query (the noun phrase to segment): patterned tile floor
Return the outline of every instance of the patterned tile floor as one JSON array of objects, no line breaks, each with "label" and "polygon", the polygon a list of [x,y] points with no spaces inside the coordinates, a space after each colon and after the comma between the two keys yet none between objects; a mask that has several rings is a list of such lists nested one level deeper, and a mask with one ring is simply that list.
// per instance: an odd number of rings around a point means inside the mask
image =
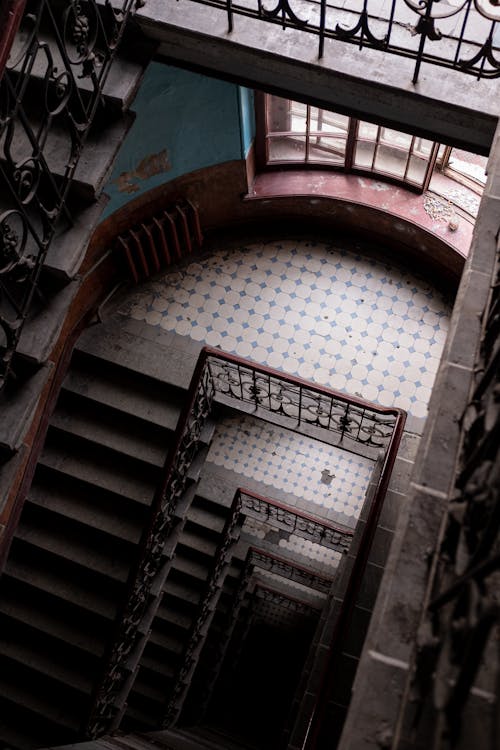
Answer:
[{"label": "patterned tile floor", "polygon": [[132,317],[256,361],[388,406],[397,405],[418,417],[424,417],[447,331],[449,308],[439,293],[423,281],[395,267],[325,243],[284,240],[258,244],[217,253],[146,285],[132,297],[122,311]]},{"label": "patterned tile floor", "polygon": [[[424,418],[448,328],[449,306],[439,293],[424,281],[387,263],[363,256],[334,244],[290,239],[256,244],[217,253],[140,287],[119,310],[130,317],[302,377],[388,406],[397,405],[416,417]],[[372,462],[302,437],[292,448],[290,434],[271,427],[245,417],[220,424],[207,459],[281,490],[309,499],[318,515],[326,514],[353,527],[360,512]],[[324,565],[336,565],[341,555],[299,538],[291,537],[279,544],[307,560],[312,558]],[[324,483],[332,475],[331,484]]]},{"label": "patterned tile floor", "polygon": [[324,518],[330,510],[329,518],[353,527],[360,513],[373,467],[373,461],[362,456],[353,454],[305,436],[296,434],[273,425],[247,416],[225,418],[217,426],[213,441],[207,457],[208,461],[232,470],[238,474],[249,477],[311,503],[311,511]]}]

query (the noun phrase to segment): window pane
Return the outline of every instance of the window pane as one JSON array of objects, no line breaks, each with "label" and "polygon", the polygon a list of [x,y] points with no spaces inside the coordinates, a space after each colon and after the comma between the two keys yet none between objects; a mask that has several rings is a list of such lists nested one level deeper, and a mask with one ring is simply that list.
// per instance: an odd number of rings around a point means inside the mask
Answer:
[{"label": "window pane", "polygon": [[433,141],[421,138],[415,138],[413,150],[413,153],[425,157],[429,157],[431,153],[433,145]]},{"label": "window pane", "polygon": [[281,137],[277,136],[269,138],[269,162],[278,161],[305,161],[305,144],[306,140],[304,136],[287,136]]},{"label": "window pane", "polygon": [[411,145],[412,136],[402,132],[383,127],[381,130],[381,142],[385,143],[385,144],[397,146],[405,149],[409,149]]},{"label": "window pane", "polygon": [[355,166],[365,169],[371,169],[375,146],[373,142],[362,141],[357,143],[355,152],[354,163]]},{"label": "window pane", "polygon": [[404,177],[408,156],[407,152],[399,150],[387,145],[378,145],[375,159],[374,170],[382,172],[400,178]]},{"label": "window pane", "polygon": [[291,130],[291,119],[290,108],[291,102],[288,100],[273,96],[269,96],[267,99],[267,122],[268,132],[287,132]]},{"label": "window pane", "polygon": [[448,166],[457,172],[471,178],[483,185],[486,183],[486,172],[487,158],[476,154],[459,149],[453,148],[448,161]]},{"label": "window pane", "polygon": [[297,102],[291,102],[291,121],[290,130],[299,133],[306,133],[307,127],[307,105]]},{"label": "window pane", "polygon": [[327,136],[311,136],[309,143],[309,161],[317,161],[338,164],[343,164],[345,160],[346,142],[345,138],[339,138]]},{"label": "window pane", "polygon": [[428,160],[422,159],[412,155],[410,158],[407,175],[407,180],[419,186],[423,186],[424,181],[428,164]]},{"label": "window pane", "polygon": [[359,122],[358,137],[361,138],[365,138],[371,140],[375,140],[378,134],[379,126],[367,122],[361,121]]},{"label": "window pane", "polygon": [[325,110],[319,109],[315,107],[310,107],[310,132],[317,132],[337,134],[346,134],[349,126],[349,117]]}]

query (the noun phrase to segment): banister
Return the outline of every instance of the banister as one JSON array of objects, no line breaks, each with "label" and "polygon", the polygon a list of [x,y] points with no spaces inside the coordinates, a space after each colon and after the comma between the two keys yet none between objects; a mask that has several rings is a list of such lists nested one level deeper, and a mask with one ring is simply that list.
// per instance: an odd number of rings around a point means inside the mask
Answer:
[{"label": "banister", "polygon": [[[116,703],[125,701],[124,686],[132,664],[131,655],[134,650],[133,662],[138,665],[142,649],[136,648],[140,627],[146,613],[158,607],[158,596],[153,604],[150,595],[154,581],[156,591],[159,578],[166,575],[162,563],[162,554],[176,508],[185,488],[189,465],[196,452],[205,420],[210,414],[218,387],[223,382],[215,371],[217,364],[226,363],[243,368],[252,374],[252,382],[257,384],[257,378],[264,376],[298,388],[301,395],[308,392],[322,396],[345,405],[345,414],[336,415],[342,433],[348,430],[351,419],[347,414],[350,407],[361,410],[359,426],[367,413],[374,423],[366,430],[367,436],[365,442],[358,437],[352,438],[369,444],[378,417],[390,417],[392,421],[379,423],[389,431],[382,437],[389,440],[389,446],[397,446],[393,436],[401,432],[405,412],[396,408],[386,408],[304,380],[211,347],[206,346],[200,352],[177,427],[173,443],[165,461],[161,481],[156,490],[152,501],[149,519],[145,526],[136,558],[127,583],[127,592],[119,614],[115,622],[115,635],[109,648],[104,673],[96,690],[86,726],[87,737],[95,737],[108,730],[118,710]],[[327,531],[345,538],[338,546],[345,547],[353,532],[329,523]],[[383,500],[382,490],[386,489],[392,462],[385,460],[380,484],[379,503]],[[313,516],[304,513],[304,522],[318,522]],[[259,394],[254,392],[253,396],[258,402]],[[384,446],[383,442],[374,445]]]},{"label": "banister", "polygon": [[347,585],[339,614],[335,624],[329,649],[314,706],[308,724],[307,732],[302,746],[303,750],[315,750],[331,686],[334,679],[334,674],[342,643],[347,634],[350,621],[360,589],[387,489],[403,432],[406,419],[406,415],[402,411],[397,419],[384,460],[365,526]]},{"label": "banister", "polygon": [[3,7],[0,7],[0,80],[4,72],[13,42],[24,12],[26,0],[3,0]]}]

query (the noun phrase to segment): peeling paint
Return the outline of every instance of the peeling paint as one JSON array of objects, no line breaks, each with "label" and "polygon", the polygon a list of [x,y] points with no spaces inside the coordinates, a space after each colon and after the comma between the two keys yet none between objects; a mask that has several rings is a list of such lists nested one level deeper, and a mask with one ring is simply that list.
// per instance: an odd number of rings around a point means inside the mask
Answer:
[{"label": "peeling paint", "polygon": [[140,161],[134,170],[122,172],[117,179],[113,181],[117,186],[119,191],[125,193],[134,193],[140,190],[138,181],[145,180],[153,176],[169,171],[171,167],[170,161],[166,148],[161,151],[145,157]]}]

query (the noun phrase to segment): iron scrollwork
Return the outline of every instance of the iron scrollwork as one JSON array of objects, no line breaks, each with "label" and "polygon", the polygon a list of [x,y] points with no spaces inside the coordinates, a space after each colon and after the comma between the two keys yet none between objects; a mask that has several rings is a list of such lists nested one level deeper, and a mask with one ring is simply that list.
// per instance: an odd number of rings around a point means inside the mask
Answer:
[{"label": "iron scrollwork", "polygon": [[[393,0],[382,7],[371,0],[365,0],[360,8],[355,3],[320,0],[301,0],[299,17],[290,0],[278,0],[272,9],[265,9],[261,0],[239,4],[232,0],[225,0],[229,30],[233,30],[235,15],[250,16],[260,21],[275,24],[280,22],[284,31],[288,28],[318,36],[318,57],[323,58],[325,42],[344,42],[405,57],[415,62],[413,82],[417,83],[422,63],[458,70],[481,79],[498,78],[500,74],[499,0]],[[191,0],[199,3],[221,8],[221,0]],[[310,9],[308,19],[300,17]],[[484,19],[492,23],[485,29]],[[409,23],[408,12],[415,15]]]},{"label": "iron scrollwork", "polygon": [[348,439],[375,448],[387,447],[394,428],[395,417],[382,415],[370,409],[368,405],[362,407],[348,399],[335,396],[295,382],[289,382],[286,378],[260,371],[257,367],[226,361],[212,357],[209,364],[215,390],[227,398],[253,406],[255,410],[262,410],[289,420],[294,423],[295,430],[309,424],[336,436],[339,442]]},{"label": "iron scrollwork", "polygon": [[194,399],[189,413],[182,426],[175,450],[170,460],[165,485],[153,505],[154,509],[150,523],[144,532],[139,559],[131,579],[131,586],[122,612],[118,620],[118,630],[108,657],[106,671],[98,690],[86,728],[87,737],[97,737],[109,730],[119,711],[119,697],[127,677],[127,659],[136,644],[140,625],[146,612],[152,587],[161,569],[164,548],[170,532],[176,507],[185,490],[189,468],[197,452],[206,418],[210,414],[213,396],[206,370],[197,385]]},{"label": "iron scrollwork", "polygon": [[[13,43],[7,65],[0,78],[0,224],[0,324],[3,334],[0,344],[0,388],[4,385],[12,371],[13,360],[24,323],[32,310],[35,296],[38,304],[45,301],[39,277],[53,236],[63,220],[69,226],[72,222],[67,200],[74,174],[87,136],[102,101],[104,87],[117,47],[128,21],[136,6],[136,0],[123,0],[121,7],[112,8],[110,3],[98,4],[97,0],[66,0],[61,11],[52,0],[34,0],[28,5]],[[14,216],[20,231],[12,226]]]}]

